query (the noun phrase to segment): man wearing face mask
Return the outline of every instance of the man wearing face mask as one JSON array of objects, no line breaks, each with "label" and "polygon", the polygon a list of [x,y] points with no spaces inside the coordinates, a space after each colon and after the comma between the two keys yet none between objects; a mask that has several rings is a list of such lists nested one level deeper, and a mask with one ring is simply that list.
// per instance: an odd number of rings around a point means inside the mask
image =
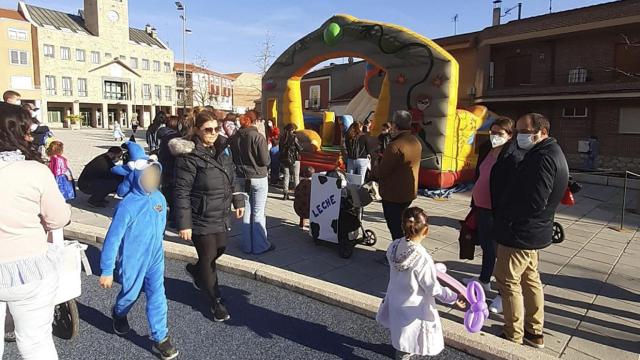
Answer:
[{"label": "man wearing face mask", "polygon": [[87,202],[93,207],[105,208],[108,203],[105,198],[111,193],[115,193],[119,184],[123,181],[123,177],[112,173],[111,170],[123,157],[123,149],[120,147],[111,147],[106,153],[98,156],[89,162],[84,168],[78,180],[78,186],[81,191],[87,195],[91,195]]},{"label": "man wearing face mask", "polygon": [[19,106],[21,105],[21,95],[17,92],[12,90],[8,90],[3,93],[3,101],[6,103]]},{"label": "man wearing face mask", "polygon": [[550,123],[543,115],[531,113],[523,116],[517,121],[517,143],[519,148],[526,152],[515,173],[510,180],[510,187],[506,196],[504,206],[495,213],[495,232],[498,244],[496,265],[494,273],[502,299],[504,319],[504,338],[517,343],[525,343],[536,348],[544,348],[543,328],[544,318],[544,296],[538,268],[538,251],[552,245],[553,224],[555,212],[563,196],[568,183],[569,175],[568,167],[564,154],[554,138],[549,137]]}]

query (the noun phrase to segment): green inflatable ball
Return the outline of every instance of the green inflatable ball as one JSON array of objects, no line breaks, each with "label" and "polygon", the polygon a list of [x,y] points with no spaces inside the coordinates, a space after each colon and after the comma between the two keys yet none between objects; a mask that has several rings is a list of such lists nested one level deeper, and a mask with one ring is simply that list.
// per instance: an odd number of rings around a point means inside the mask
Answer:
[{"label": "green inflatable ball", "polygon": [[325,28],[323,37],[324,41],[327,45],[332,46],[336,44],[341,40],[343,33],[342,34],[342,29],[340,25],[332,22]]}]

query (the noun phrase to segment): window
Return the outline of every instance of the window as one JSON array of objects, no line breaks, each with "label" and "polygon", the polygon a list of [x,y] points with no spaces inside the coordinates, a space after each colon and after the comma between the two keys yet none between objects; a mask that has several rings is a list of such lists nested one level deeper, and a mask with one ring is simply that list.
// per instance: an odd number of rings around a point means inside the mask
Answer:
[{"label": "window", "polygon": [[45,57],[55,58],[55,49],[53,45],[44,45],[43,52]]},{"label": "window", "polygon": [[522,85],[531,84],[531,74],[532,70],[531,61],[531,55],[523,55],[521,56],[517,56],[511,57],[506,59],[505,68],[505,77],[504,82],[505,86],[518,86]]},{"label": "window", "polygon": [[45,80],[46,94],[49,95],[56,95],[57,91],[56,90],[56,78],[53,76],[47,76],[49,75],[45,76]]},{"label": "window", "polygon": [[168,101],[172,101],[172,90],[171,86],[165,86],[165,100]]},{"label": "window", "polygon": [[169,62],[164,62],[164,72],[166,73],[170,73],[171,71],[171,63]]},{"label": "window", "polygon": [[70,60],[70,48],[68,47],[62,47],[60,48],[61,54],[61,59],[64,60]]},{"label": "window", "polygon": [[11,88],[15,90],[26,90],[33,89],[33,86],[32,77],[28,76],[11,76]]},{"label": "window", "polygon": [[113,57],[111,53],[105,53],[105,60],[108,61],[112,61],[113,59]]},{"label": "window", "polygon": [[160,72],[161,68],[161,66],[160,61],[153,61],[153,71],[158,72]]},{"label": "window", "polygon": [[621,44],[616,44],[615,51],[615,68],[621,71],[616,72],[618,77],[626,79],[634,79],[634,77],[626,74],[640,74],[640,47],[626,44],[625,42]]},{"label": "window", "polygon": [[129,100],[129,85],[128,83],[112,81],[105,81],[103,91],[104,99],[111,100]]},{"label": "window", "polygon": [[124,61],[126,61],[126,56],[124,55],[120,55],[119,58],[119,60]]},{"label": "window", "polygon": [[489,61],[489,89],[493,89],[494,88],[495,80],[495,64],[492,60],[490,63]]},{"label": "window", "polygon": [[73,92],[72,87],[72,79],[69,77],[62,77],[62,86],[63,96],[72,96]]},{"label": "window", "polygon": [[155,85],[155,98],[157,101],[161,101],[162,99],[162,86],[158,85]]},{"label": "window", "polygon": [[321,90],[321,86],[319,85],[314,85],[309,87],[309,104],[310,108],[320,108]]},{"label": "window", "polygon": [[13,40],[26,41],[28,40],[28,36],[27,31],[14,29],[9,29],[8,31],[9,39]]},{"label": "window", "polygon": [[586,107],[563,107],[562,117],[567,118],[584,118],[588,116],[588,108]]},{"label": "window", "polygon": [[142,59],[142,69],[145,70],[149,70],[149,60],[147,59]]},{"label": "window", "polygon": [[147,100],[151,100],[151,85],[149,84],[143,84],[143,99]]},{"label": "window", "polygon": [[624,108],[620,108],[619,125],[619,134],[640,134],[640,107],[626,107]]},{"label": "window", "polygon": [[572,84],[575,83],[583,83],[587,81],[587,69],[581,67],[577,67],[575,68],[570,70],[569,72],[568,83]]},{"label": "window", "polygon": [[85,57],[86,55],[85,50],[81,49],[76,49],[76,60],[80,62],[85,62]]},{"label": "window", "polygon": [[130,67],[133,69],[138,69],[138,58],[135,57],[131,57],[130,60]]},{"label": "window", "polygon": [[86,97],[88,96],[87,87],[87,79],[83,78],[79,78],[78,81],[78,96],[82,97]]},{"label": "window", "polygon": [[100,53],[95,51],[92,51],[91,53],[92,63],[95,64],[100,64]]},{"label": "window", "polygon": [[10,50],[10,63],[14,65],[28,65],[29,63],[29,55],[27,51],[15,50]]}]

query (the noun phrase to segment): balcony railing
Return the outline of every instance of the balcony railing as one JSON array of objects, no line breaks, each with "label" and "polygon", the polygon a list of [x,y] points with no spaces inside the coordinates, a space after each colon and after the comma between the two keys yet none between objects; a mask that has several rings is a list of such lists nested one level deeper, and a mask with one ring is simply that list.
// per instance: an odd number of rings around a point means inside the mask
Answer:
[{"label": "balcony railing", "polygon": [[104,99],[107,100],[117,100],[121,101],[125,100],[129,100],[129,98],[128,93],[122,92],[105,92],[104,95]]}]

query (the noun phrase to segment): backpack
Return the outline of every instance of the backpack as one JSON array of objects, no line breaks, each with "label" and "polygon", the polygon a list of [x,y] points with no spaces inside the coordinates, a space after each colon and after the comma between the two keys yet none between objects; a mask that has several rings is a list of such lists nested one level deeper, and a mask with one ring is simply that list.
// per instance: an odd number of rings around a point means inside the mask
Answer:
[{"label": "backpack", "polygon": [[281,148],[279,152],[279,159],[281,164],[288,167],[293,166],[295,162],[299,160],[299,150],[296,146],[296,140],[295,135],[291,135],[286,138],[286,141]]}]

